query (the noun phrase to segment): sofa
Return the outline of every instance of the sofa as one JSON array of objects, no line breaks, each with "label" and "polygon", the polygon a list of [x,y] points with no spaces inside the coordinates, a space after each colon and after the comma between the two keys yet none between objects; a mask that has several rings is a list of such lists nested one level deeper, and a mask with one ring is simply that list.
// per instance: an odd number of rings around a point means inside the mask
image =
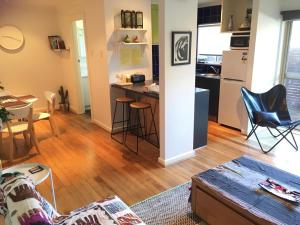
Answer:
[{"label": "sofa", "polygon": [[127,225],[136,224],[145,225],[141,219],[137,217],[121,199],[116,196],[111,197],[101,201],[94,202],[84,207],[75,210],[65,215],[63,215],[56,211],[48,201],[42,197],[40,193],[36,189],[31,179],[23,174],[16,172],[17,173],[1,174],[0,179],[0,214],[4,219],[6,225],[118,225]]}]

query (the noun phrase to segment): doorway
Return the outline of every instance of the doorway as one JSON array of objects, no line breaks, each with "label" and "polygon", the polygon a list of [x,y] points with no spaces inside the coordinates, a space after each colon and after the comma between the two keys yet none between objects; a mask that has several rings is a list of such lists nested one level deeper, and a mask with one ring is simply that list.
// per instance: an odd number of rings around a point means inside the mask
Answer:
[{"label": "doorway", "polygon": [[81,95],[81,106],[78,107],[82,109],[80,111],[90,117],[91,115],[91,111],[89,83],[89,75],[87,63],[86,49],[85,34],[84,25],[84,21],[81,19],[73,22],[74,37],[75,43],[75,55],[76,65],[78,73],[79,83]]}]

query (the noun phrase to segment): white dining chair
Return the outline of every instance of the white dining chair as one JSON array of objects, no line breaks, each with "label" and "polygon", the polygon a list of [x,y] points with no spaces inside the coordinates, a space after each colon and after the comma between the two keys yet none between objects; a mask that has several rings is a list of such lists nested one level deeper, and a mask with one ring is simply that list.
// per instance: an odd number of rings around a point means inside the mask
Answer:
[{"label": "white dining chair", "polygon": [[6,90],[0,90],[0,97],[11,95],[11,92]]},{"label": "white dining chair", "polygon": [[56,94],[52,92],[48,91],[46,91],[45,90],[44,95],[47,101],[47,112],[42,112],[34,113],[33,116],[33,120],[34,122],[42,120],[49,120],[52,132],[54,136],[58,136],[58,132],[55,121],[54,116],[55,106]]},{"label": "white dining chair", "polygon": [[22,107],[18,107],[6,108],[9,113],[10,113],[9,118],[10,120],[4,123],[4,127],[0,133],[1,134],[0,139],[2,143],[2,133],[8,133],[10,145],[9,156],[10,161],[12,161],[13,160],[15,151],[17,148],[15,137],[15,135],[22,134],[23,134],[25,143],[29,146],[28,140],[30,140],[30,146],[34,145],[35,146],[38,153],[40,153],[37,139],[36,137],[32,119],[32,106],[33,105],[29,104],[27,105]]}]

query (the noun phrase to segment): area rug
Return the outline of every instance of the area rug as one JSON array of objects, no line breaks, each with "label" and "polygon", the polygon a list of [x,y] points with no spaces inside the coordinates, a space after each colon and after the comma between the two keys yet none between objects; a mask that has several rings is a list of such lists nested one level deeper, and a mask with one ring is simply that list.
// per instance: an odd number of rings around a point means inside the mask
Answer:
[{"label": "area rug", "polygon": [[131,206],[131,209],[148,225],[207,225],[198,217],[192,212],[190,202],[189,204],[188,199],[190,194],[189,187],[191,186],[191,182],[190,182],[180,185],[161,193],[157,195]]}]

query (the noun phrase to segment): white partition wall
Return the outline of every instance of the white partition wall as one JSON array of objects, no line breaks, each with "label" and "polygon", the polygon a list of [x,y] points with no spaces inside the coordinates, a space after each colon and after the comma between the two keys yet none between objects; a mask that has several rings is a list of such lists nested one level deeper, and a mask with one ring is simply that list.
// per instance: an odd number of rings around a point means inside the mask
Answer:
[{"label": "white partition wall", "polygon": [[[193,146],[194,111],[195,85],[195,71],[196,49],[197,21],[197,0],[159,0],[160,51],[160,141],[160,155],[159,162],[165,166],[190,157],[194,155]],[[171,37],[172,31],[192,31],[191,64],[176,66],[171,66]]]}]

